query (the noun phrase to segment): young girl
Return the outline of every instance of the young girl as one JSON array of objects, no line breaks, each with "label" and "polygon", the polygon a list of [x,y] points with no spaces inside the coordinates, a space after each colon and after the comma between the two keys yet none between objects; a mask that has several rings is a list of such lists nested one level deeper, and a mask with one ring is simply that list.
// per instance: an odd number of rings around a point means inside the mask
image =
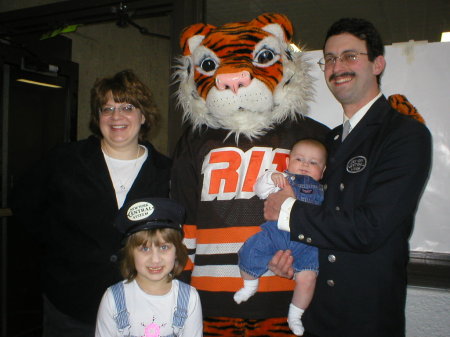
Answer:
[{"label": "young girl", "polygon": [[124,336],[137,337],[159,337],[178,336],[193,337],[202,336],[202,320],[201,305],[198,293],[194,288],[173,278],[181,273],[187,261],[187,250],[182,241],[182,232],[181,225],[184,219],[184,209],[177,202],[163,198],[146,198],[132,201],[124,205],[120,211],[115,224],[118,230],[125,235],[121,269],[122,274],[125,280],[109,287],[103,296],[97,316],[96,337],[120,337]]}]

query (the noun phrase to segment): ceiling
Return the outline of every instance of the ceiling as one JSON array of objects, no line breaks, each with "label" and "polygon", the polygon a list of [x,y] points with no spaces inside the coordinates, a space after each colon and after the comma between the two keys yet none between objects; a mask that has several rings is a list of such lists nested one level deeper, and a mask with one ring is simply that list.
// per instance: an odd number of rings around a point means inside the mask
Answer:
[{"label": "ceiling", "polygon": [[[71,25],[85,25],[108,22],[116,22],[119,26],[134,25],[136,19],[167,15],[173,11],[173,1],[169,0],[126,0],[122,1],[114,0],[73,0],[69,1],[57,0],[47,0],[47,4],[33,7],[22,8],[6,12],[0,13],[0,38],[15,39],[22,39],[33,38],[39,36],[43,33],[59,29]],[[135,28],[142,29],[142,33],[147,33],[144,28],[139,26]]]},{"label": "ceiling", "polygon": [[[442,31],[450,31],[450,0],[224,0],[203,0],[205,22],[217,25],[229,22],[248,21],[265,12],[276,12],[286,14],[294,25],[295,32],[294,41],[309,50],[321,49],[326,31],[333,22],[342,17],[361,17],[373,22],[380,32],[386,45],[398,42],[405,42],[410,40],[435,42],[440,40]],[[18,37],[51,30],[69,24],[90,24],[117,20],[121,2],[134,19],[170,14],[176,6],[190,6],[196,3],[202,4],[202,0],[79,0],[75,1],[49,0],[47,5],[0,13],[0,39],[6,37]]]},{"label": "ceiling", "polygon": [[450,31],[450,0],[225,0],[206,0],[206,18],[208,23],[217,25],[229,22],[250,20],[264,12],[277,12],[287,15],[294,25],[294,41],[310,50],[321,49],[327,29],[333,22],[343,17],[360,17],[371,21],[381,33],[385,45],[412,40],[420,41],[425,40],[432,42],[440,41],[442,31]]}]

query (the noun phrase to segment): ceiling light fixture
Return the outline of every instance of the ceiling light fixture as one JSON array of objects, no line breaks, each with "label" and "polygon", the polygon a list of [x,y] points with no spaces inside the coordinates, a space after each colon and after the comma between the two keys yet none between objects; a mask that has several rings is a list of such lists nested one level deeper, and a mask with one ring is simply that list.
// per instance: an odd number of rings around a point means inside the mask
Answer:
[{"label": "ceiling light fixture", "polygon": [[36,85],[53,88],[62,88],[62,86],[48,83],[37,81],[21,78],[20,78],[15,81],[31,84]]}]

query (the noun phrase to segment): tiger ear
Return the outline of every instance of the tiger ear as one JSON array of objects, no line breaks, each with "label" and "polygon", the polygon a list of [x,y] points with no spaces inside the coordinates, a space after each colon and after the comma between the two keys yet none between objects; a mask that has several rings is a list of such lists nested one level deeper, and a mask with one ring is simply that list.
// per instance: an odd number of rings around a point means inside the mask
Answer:
[{"label": "tiger ear", "polygon": [[399,112],[415,119],[424,124],[425,124],[425,120],[415,107],[415,106],[411,104],[405,96],[400,94],[394,94],[388,97],[388,101],[392,108],[393,108]]},{"label": "tiger ear", "polygon": [[212,25],[202,23],[198,23],[187,27],[182,31],[180,38],[180,45],[182,52],[184,56],[191,55],[193,51],[202,41],[207,34],[216,27]]},{"label": "tiger ear", "polygon": [[258,27],[274,35],[278,38],[286,42],[290,42],[292,38],[293,34],[293,26],[291,22],[285,15],[276,13],[264,13],[251,21],[250,24]]}]

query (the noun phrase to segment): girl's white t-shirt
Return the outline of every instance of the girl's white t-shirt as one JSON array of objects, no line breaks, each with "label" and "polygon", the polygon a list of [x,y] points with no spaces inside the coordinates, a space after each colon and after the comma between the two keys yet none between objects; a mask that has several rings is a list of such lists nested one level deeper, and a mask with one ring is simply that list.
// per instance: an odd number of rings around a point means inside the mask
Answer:
[{"label": "girl's white t-shirt", "polygon": [[[173,314],[177,303],[179,280],[173,280],[171,289],[166,295],[151,295],[144,292],[135,280],[129,283],[124,282],[124,288],[126,304],[129,313],[130,331],[130,336],[141,337],[154,337],[167,336],[175,333],[172,326]],[[114,318],[116,314],[116,307],[112,291],[109,287],[103,297],[98,311],[95,336],[98,337],[118,337],[120,336],[116,322]],[[199,295],[195,288],[191,287],[188,308],[188,317],[185,322],[184,326],[178,336],[193,337],[199,337],[203,336],[203,326],[201,306]]]}]

